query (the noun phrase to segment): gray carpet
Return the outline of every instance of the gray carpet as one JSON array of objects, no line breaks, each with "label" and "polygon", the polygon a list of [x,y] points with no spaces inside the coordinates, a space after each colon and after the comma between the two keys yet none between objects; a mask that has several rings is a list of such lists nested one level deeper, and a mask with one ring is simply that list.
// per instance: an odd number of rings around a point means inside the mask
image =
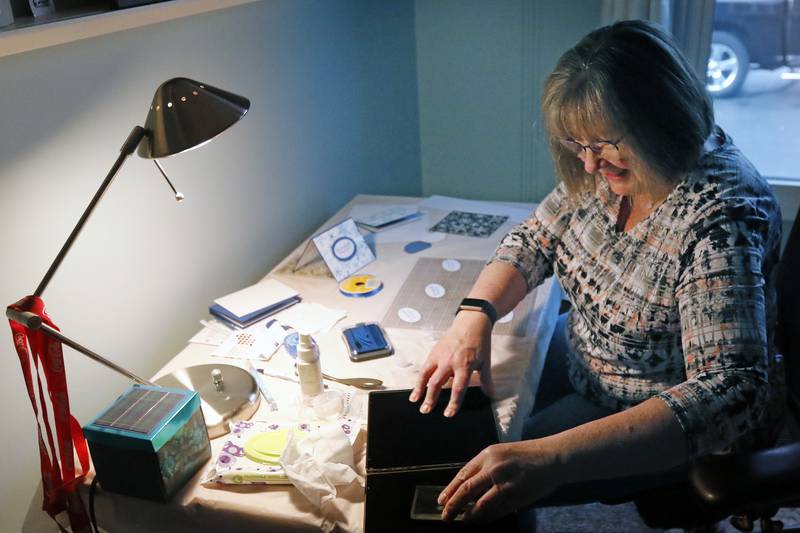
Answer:
[{"label": "gray carpet", "polygon": [[[665,531],[648,528],[641,520],[633,504],[626,504],[613,506],[600,504],[590,504],[578,506],[545,508],[537,510],[537,533],[644,533]],[[793,527],[800,527],[800,509],[783,509],[778,513],[777,518],[783,521],[786,528]],[[725,531],[733,533],[738,531],[726,522],[722,524]],[[669,529],[669,533],[677,533],[682,530]],[[754,531],[759,531],[758,524]]]}]

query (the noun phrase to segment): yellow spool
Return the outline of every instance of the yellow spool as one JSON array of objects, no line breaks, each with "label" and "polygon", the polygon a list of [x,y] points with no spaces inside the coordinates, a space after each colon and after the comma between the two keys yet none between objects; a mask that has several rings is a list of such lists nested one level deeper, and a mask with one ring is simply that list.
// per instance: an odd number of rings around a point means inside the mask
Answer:
[{"label": "yellow spool", "polygon": [[352,275],[339,283],[339,291],[346,296],[357,297],[364,297],[373,295],[380,291],[383,285],[379,278],[369,274]]}]

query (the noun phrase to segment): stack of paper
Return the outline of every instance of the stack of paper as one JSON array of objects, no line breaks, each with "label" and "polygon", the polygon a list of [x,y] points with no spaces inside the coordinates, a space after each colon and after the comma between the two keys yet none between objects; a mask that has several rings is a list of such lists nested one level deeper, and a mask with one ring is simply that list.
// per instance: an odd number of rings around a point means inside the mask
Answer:
[{"label": "stack of paper", "polygon": [[297,291],[274,279],[269,279],[217,299],[209,308],[209,312],[216,317],[238,328],[243,328],[284,309],[300,301],[300,297]]},{"label": "stack of paper", "polygon": [[374,212],[364,213],[353,217],[357,225],[372,232],[376,232],[405,222],[409,222],[422,216],[422,214],[416,206],[390,206]]}]

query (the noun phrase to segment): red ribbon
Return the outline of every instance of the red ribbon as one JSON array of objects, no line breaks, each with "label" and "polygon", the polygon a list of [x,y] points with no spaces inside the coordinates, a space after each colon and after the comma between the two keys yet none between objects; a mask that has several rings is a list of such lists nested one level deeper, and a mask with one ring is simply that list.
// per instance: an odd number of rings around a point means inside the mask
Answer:
[{"label": "red ribbon", "polygon": [[[54,518],[63,511],[67,512],[72,530],[77,533],[90,532],[88,516],[77,490],[78,484],[89,470],[89,453],[80,425],[70,413],[67,387],[61,342],[38,329],[30,329],[10,319],[14,345],[18,355],[36,420],[44,498],[42,509]],[[28,296],[8,307],[19,312],[30,312],[40,317],[43,323],[58,330],[45,312],[43,300],[36,296]],[[55,424],[55,440],[49,421],[46,398],[50,400]],[[35,370],[41,416],[37,404],[31,367],[31,359]],[[81,473],[76,475],[74,459],[76,453],[81,467]],[[46,396],[42,381],[40,365],[43,371],[46,382]]]}]

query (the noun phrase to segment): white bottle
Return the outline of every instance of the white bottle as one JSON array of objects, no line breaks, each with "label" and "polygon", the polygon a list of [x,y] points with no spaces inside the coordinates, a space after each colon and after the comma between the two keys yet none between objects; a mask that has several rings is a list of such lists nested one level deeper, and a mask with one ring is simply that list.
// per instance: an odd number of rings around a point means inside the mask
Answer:
[{"label": "white bottle", "polygon": [[321,368],[318,348],[309,334],[300,333],[297,348],[297,353],[296,368],[300,383],[301,395],[304,404],[310,405],[314,397],[323,392],[323,386]]}]

